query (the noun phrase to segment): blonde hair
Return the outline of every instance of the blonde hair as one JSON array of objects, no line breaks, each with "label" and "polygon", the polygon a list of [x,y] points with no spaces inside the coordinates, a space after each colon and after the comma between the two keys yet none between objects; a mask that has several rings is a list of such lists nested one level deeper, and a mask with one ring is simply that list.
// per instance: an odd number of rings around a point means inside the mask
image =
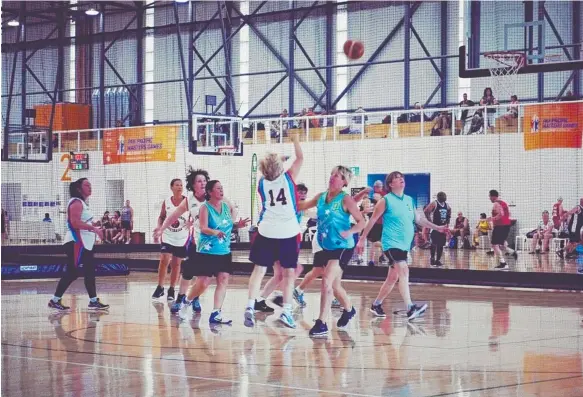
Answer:
[{"label": "blonde hair", "polygon": [[260,160],[259,165],[259,169],[261,173],[267,180],[272,181],[279,177],[283,172],[284,170],[282,158],[279,154],[272,152],[268,152],[263,159]]},{"label": "blonde hair", "polygon": [[331,173],[337,173],[341,175],[345,181],[346,182],[345,187],[346,185],[347,187],[351,180],[353,175],[352,171],[348,168],[344,166],[340,165],[338,165],[332,169]]}]

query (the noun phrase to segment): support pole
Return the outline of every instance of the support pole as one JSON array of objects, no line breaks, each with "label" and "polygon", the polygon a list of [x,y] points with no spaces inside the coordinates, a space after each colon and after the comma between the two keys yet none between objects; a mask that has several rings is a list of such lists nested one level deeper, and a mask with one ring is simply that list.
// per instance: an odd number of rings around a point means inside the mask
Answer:
[{"label": "support pole", "polygon": [[440,106],[443,108],[447,107],[447,58],[444,57],[447,55],[448,31],[448,1],[441,1],[441,53],[440,55],[444,58],[441,58],[441,101]]},{"label": "support pole", "polygon": [[408,1],[404,3],[405,10],[404,15],[404,109],[409,109],[410,103],[410,49],[411,27],[411,5]]},{"label": "support pole", "polygon": [[105,7],[105,3],[101,3],[100,6],[101,11],[99,17],[99,31],[101,34],[101,46],[99,68],[99,128],[106,128],[105,109],[105,57],[106,59],[105,50]]},{"label": "support pole", "polygon": [[291,118],[295,113],[294,105],[295,93],[295,59],[294,55],[295,43],[295,14],[294,10],[295,6],[295,0],[289,0],[289,7],[291,10],[291,17],[289,21],[289,39],[288,60],[289,64],[288,83],[289,87],[288,110],[288,114]]}]

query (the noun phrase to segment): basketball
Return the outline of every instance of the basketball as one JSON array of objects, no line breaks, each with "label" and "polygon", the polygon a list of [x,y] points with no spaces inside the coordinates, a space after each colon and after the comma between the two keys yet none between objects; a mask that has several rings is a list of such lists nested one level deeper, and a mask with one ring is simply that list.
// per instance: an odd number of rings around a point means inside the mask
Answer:
[{"label": "basketball", "polygon": [[344,44],[343,48],[344,52],[349,59],[355,60],[361,58],[364,54],[364,45],[361,41],[355,40],[347,40]]}]

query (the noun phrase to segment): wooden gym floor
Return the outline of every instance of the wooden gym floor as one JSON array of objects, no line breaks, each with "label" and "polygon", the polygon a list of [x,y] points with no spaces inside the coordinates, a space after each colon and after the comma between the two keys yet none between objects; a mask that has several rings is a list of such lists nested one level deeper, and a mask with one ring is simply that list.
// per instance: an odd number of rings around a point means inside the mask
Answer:
[{"label": "wooden gym floor", "polygon": [[[212,301],[213,287],[201,299],[203,314],[193,318],[189,307],[182,319],[171,315],[167,301],[153,302],[151,296],[155,286],[155,274],[135,273],[127,277],[98,278],[98,293],[111,307],[110,313],[89,313],[82,280],[75,281],[63,300],[73,308],[70,314],[53,314],[46,305],[56,286],[56,280],[2,282],[2,310],[2,396],[317,396],[321,395],[370,396],[583,396],[583,301],[581,293],[417,285],[412,287],[413,299],[430,304],[426,315],[410,324],[398,313],[383,320],[373,320],[368,309],[380,286],[379,282],[344,282],[358,312],[345,333],[332,326],[328,339],[310,339],[307,335],[319,308],[318,283],[306,293],[308,307],[295,311],[298,327],[295,331],[277,323],[277,315],[263,316],[254,329],[243,326],[243,312],[246,300],[246,277],[234,277],[224,305],[224,315],[234,320],[233,325],[210,329],[208,322]],[[384,305],[386,311],[403,309],[399,293],[395,289]],[[335,309],[332,316],[337,319],[341,313]]]}]

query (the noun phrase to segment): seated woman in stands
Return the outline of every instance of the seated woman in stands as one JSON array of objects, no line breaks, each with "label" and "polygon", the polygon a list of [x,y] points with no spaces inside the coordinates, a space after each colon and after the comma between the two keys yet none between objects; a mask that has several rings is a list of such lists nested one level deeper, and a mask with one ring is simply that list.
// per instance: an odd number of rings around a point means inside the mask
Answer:
[{"label": "seated woman in stands", "polygon": [[507,126],[511,125],[513,120],[518,118],[518,99],[516,95],[512,95],[510,99],[511,99],[509,106],[507,108],[507,112],[502,117],[505,121]]},{"label": "seated woman in stands", "polygon": [[115,244],[119,244],[123,243],[124,234],[121,227],[121,215],[120,211],[115,211],[114,214],[113,218],[111,220],[112,229],[111,230],[111,243]]}]

